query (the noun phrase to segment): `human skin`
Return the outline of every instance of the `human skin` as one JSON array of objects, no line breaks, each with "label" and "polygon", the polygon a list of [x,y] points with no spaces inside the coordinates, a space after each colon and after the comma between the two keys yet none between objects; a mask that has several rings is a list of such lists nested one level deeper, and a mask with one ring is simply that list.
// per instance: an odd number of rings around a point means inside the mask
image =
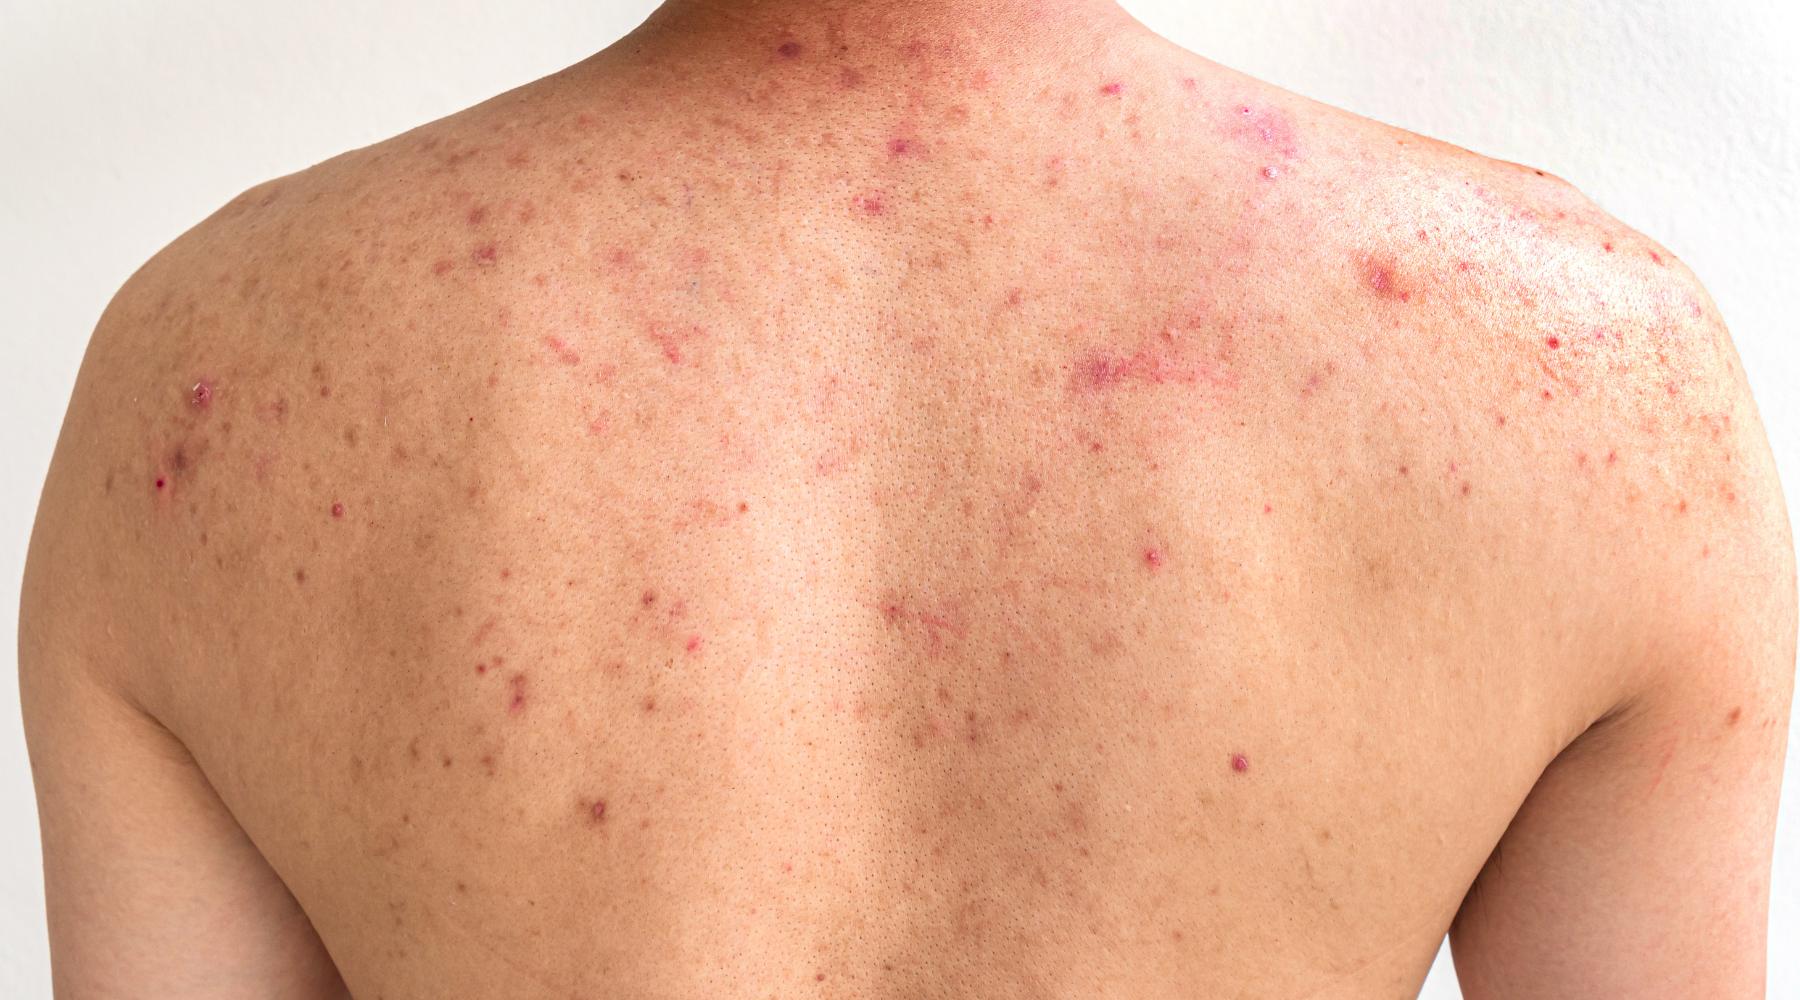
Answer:
[{"label": "human skin", "polygon": [[1557,179],[1311,103],[1182,51],[1102,3],[676,3],[592,59],[448,118],[247,191],[157,255],[122,288],[95,331],[45,491],[24,587],[21,680],[43,829],[58,996],[667,997],[1399,997],[1415,993],[1446,930],[1468,998],[1760,996],[1772,837],[1795,659],[1792,543],[1764,435],[1718,310],[1679,260]]}]

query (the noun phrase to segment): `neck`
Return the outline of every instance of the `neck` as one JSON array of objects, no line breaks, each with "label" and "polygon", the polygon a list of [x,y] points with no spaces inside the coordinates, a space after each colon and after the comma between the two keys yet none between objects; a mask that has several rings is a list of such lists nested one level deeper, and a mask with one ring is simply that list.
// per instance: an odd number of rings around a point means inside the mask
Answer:
[{"label": "neck", "polygon": [[764,49],[782,59],[853,57],[860,45],[920,55],[957,51],[971,55],[986,52],[1002,57],[1029,49],[1091,50],[1103,39],[1137,23],[1113,0],[667,0],[644,25],[647,31],[708,39],[745,51]]}]

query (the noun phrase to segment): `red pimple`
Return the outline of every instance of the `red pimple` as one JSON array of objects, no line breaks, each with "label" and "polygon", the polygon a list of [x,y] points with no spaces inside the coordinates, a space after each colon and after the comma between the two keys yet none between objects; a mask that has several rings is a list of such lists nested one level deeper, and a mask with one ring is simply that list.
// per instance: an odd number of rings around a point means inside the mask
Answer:
[{"label": "red pimple", "polygon": [[640,597],[640,602],[644,607],[648,607],[655,603],[657,596],[652,590],[644,590]]},{"label": "red pimple", "polygon": [[691,635],[687,640],[685,644],[685,651],[691,654],[698,652],[702,643],[700,635]]},{"label": "red pimple", "polygon": [[204,380],[199,380],[193,386],[190,393],[190,402],[195,408],[204,410],[209,407],[213,397],[213,389],[210,383]]},{"label": "red pimple", "polygon": [[526,679],[524,674],[515,674],[509,681],[511,695],[508,704],[508,713],[517,714],[521,712],[525,704],[525,691]]},{"label": "red pimple", "polygon": [[1151,547],[1145,549],[1143,554],[1144,560],[1148,567],[1153,570],[1162,566],[1164,561],[1164,556],[1158,548]]},{"label": "red pimple", "polygon": [[467,214],[467,221],[470,226],[475,226],[479,225],[484,221],[487,214],[487,207],[478,205],[471,208]]},{"label": "red pimple", "polygon": [[604,821],[607,809],[607,803],[602,799],[594,802],[590,809],[590,814],[593,820],[597,823]]},{"label": "red pimple", "polygon": [[1604,251],[1609,253],[1614,252],[1614,245],[1610,242],[1604,242],[1603,247]]},{"label": "red pimple", "polygon": [[1664,263],[1662,258],[1656,251],[1649,251],[1649,256],[1652,261],[1659,265]]},{"label": "red pimple", "polygon": [[343,503],[335,501],[331,504],[330,511],[332,518],[342,518],[345,514],[345,507]]},{"label": "red pimple", "polygon": [[912,140],[902,137],[897,137],[888,141],[887,148],[890,155],[895,157],[904,156],[914,151],[915,147]]},{"label": "red pimple", "polygon": [[1123,88],[1122,83],[1118,82],[1109,82],[1100,87],[1101,93],[1108,95],[1117,95],[1121,93]]},{"label": "red pimple", "polygon": [[1560,338],[1554,336],[1546,337],[1545,343],[1548,348],[1552,349],[1556,349],[1560,348],[1561,344]]},{"label": "red pimple", "polygon": [[1232,755],[1230,762],[1232,768],[1235,772],[1242,773],[1247,772],[1249,765],[1248,757],[1241,753]]},{"label": "red pimple", "polygon": [[166,479],[160,476],[155,479],[154,484],[156,490],[163,490],[166,486]]}]

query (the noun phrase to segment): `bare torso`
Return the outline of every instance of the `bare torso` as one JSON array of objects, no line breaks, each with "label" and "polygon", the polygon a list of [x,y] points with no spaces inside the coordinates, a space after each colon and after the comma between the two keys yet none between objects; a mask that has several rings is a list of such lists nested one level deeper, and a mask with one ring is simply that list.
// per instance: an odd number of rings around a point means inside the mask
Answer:
[{"label": "bare torso", "polygon": [[[1690,384],[1695,367],[1732,372],[1722,329],[1657,247],[1604,216],[1562,182],[1319,107],[1199,60],[1123,23],[1056,50],[850,17],[780,25],[668,19],[584,64],[441,122],[248,192],[150,267],[183,276],[123,306],[148,331],[94,378],[142,387],[115,426],[130,444],[94,471],[143,556],[138,700],[175,735],[302,909],[350,989],[360,997],[1400,997],[1415,991],[1467,891],[1547,765],[1678,644],[1630,638],[1617,609],[1657,605],[1657,584],[1621,584],[1647,530],[1660,560],[1739,559],[1730,525],[1780,518],[1749,407]],[[1774,740],[1771,713],[1739,692],[1719,695],[1705,726]],[[1670,762],[1653,751],[1607,786],[1620,804],[1653,798]]]}]

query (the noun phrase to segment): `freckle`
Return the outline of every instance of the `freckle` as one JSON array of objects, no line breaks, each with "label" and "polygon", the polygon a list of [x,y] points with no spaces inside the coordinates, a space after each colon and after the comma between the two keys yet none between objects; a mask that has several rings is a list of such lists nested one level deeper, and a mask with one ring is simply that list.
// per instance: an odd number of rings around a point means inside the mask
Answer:
[{"label": "freckle", "polygon": [[1726,723],[1729,727],[1734,725],[1741,719],[1741,707],[1734,707],[1729,712],[1726,719]]},{"label": "freckle", "polygon": [[494,263],[497,256],[497,248],[495,243],[486,243],[475,248],[472,252],[472,258],[476,263],[485,265]]},{"label": "freckle", "polygon": [[345,514],[345,508],[342,502],[333,502],[330,508],[331,517],[341,519]]},{"label": "freckle", "polygon": [[196,382],[191,389],[190,398],[191,405],[198,409],[204,410],[210,407],[213,396],[213,389],[210,383],[203,380]]},{"label": "freckle", "polygon": [[1122,83],[1116,82],[1109,82],[1102,86],[1100,89],[1103,94],[1112,95],[1117,95],[1121,93],[1123,88]]},{"label": "freckle", "polygon": [[1242,773],[1247,772],[1249,765],[1248,757],[1240,753],[1232,756],[1230,760],[1231,767],[1235,772]]},{"label": "freckle", "polygon": [[1162,566],[1164,561],[1164,556],[1158,548],[1152,547],[1144,550],[1143,557],[1146,564],[1149,568],[1153,570]]},{"label": "freckle", "polygon": [[1559,338],[1554,336],[1546,338],[1545,343],[1547,347],[1554,350],[1560,348],[1561,342]]},{"label": "freckle", "polygon": [[802,47],[799,43],[790,40],[783,43],[777,48],[777,52],[783,59],[795,59],[803,52]]}]

